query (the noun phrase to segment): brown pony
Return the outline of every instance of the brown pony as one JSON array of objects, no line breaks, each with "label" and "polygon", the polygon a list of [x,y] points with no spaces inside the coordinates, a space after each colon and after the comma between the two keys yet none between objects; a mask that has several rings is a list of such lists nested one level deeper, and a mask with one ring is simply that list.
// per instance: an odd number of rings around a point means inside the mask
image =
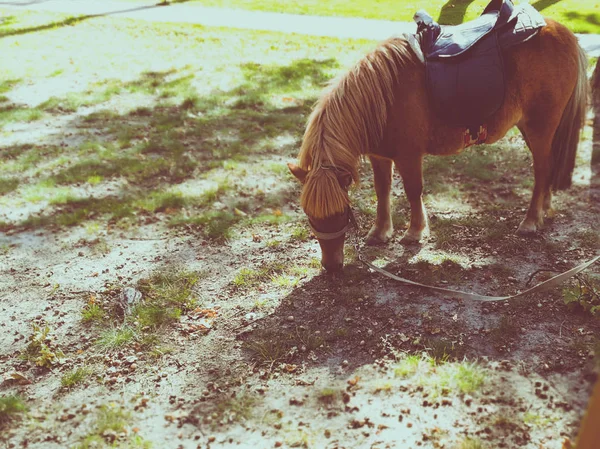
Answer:
[{"label": "brown pony", "polygon": [[[410,224],[402,239],[405,243],[419,241],[429,226],[422,198],[423,185],[422,164],[424,155],[453,155],[465,148],[464,138],[465,128],[450,126],[441,122],[435,115],[427,99],[425,69],[404,38],[392,38],[382,43],[327,89],[321,97],[309,118],[299,156],[299,165],[288,164],[291,171],[302,183],[301,204],[318,239],[322,250],[322,264],[326,270],[340,270],[343,265],[343,248],[350,212],[348,189],[352,182],[358,182],[358,167],[361,157],[368,156],[373,168],[375,189],[378,201],[376,219],[367,236],[367,244],[386,243],[393,233],[390,203],[393,162],[401,175],[411,210]],[[503,52],[508,87],[503,106],[488,120],[488,143],[498,142],[515,124],[521,132],[533,156],[535,183],[530,207],[517,231],[523,234],[535,233],[543,224],[544,214],[551,214],[551,191],[570,187],[580,132],[584,122],[588,97],[587,58],[573,33],[557,22],[547,19],[547,23],[533,39]]]}]

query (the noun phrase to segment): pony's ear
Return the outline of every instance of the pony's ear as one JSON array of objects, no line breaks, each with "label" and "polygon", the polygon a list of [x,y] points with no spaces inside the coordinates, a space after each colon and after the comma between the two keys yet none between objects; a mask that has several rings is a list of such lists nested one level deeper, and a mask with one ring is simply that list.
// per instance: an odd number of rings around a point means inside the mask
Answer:
[{"label": "pony's ear", "polygon": [[343,171],[345,172],[338,172],[337,175],[338,180],[342,188],[346,190],[349,188],[353,180],[352,176],[350,173]]},{"label": "pony's ear", "polygon": [[290,163],[287,163],[288,167],[291,173],[302,183],[304,183],[308,172],[300,167],[294,164]]}]

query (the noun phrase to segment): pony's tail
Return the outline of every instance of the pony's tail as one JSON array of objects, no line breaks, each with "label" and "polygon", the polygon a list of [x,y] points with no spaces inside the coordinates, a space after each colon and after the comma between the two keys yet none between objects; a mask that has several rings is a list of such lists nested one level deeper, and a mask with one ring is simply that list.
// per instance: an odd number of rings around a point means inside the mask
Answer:
[{"label": "pony's tail", "polygon": [[577,82],[569,101],[564,111],[559,125],[554,136],[551,149],[552,155],[552,166],[550,182],[552,190],[564,190],[570,187],[572,182],[572,175],[575,165],[576,154],[582,128],[585,122],[588,101],[589,87],[587,76],[587,59],[586,52],[576,43],[578,51],[578,77]]}]

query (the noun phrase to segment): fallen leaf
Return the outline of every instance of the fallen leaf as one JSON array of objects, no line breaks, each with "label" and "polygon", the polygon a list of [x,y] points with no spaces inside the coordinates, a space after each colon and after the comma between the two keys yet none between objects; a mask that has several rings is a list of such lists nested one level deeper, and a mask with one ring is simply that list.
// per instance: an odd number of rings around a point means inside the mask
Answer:
[{"label": "fallen leaf", "polygon": [[32,381],[26,376],[22,373],[17,371],[15,371],[4,375],[4,377],[5,381],[10,382],[14,382],[20,385],[27,385],[32,383]]}]

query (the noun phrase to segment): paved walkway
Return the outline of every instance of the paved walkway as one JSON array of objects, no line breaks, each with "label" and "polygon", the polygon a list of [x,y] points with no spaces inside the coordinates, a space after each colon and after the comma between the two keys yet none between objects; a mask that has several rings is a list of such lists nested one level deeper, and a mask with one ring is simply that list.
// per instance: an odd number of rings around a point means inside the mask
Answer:
[{"label": "paved walkway", "polygon": [[[359,38],[381,40],[393,35],[414,32],[417,27],[412,23],[356,18],[310,16],[220,8],[212,8],[182,3],[165,6],[158,6],[156,1],[137,2],[110,0],[0,0],[0,7],[68,13],[75,15],[109,15],[156,22],[192,23],[208,26],[227,27],[292,33],[319,36],[346,38]],[[578,35],[583,48],[591,55],[600,57],[600,35]]]}]

